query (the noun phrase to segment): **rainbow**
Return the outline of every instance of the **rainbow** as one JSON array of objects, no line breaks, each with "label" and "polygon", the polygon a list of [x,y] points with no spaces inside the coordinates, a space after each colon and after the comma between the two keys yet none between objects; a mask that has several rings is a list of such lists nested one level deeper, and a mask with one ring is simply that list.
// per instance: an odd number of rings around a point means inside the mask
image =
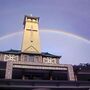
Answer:
[{"label": "rainbow", "polygon": [[7,39],[14,36],[18,34],[20,34],[24,31],[17,31],[19,32],[15,32],[2,36],[1,38],[0,36],[0,41]]},{"label": "rainbow", "polygon": [[[90,40],[87,39],[77,35],[70,33],[59,30],[53,30],[47,29],[43,29],[39,31],[41,32],[48,33],[52,33],[59,34],[67,36],[80,40],[82,40],[82,41],[90,44]],[[22,29],[21,31],[15,32],[5,35],[1,37],[0,36],[0,41],[4,40],[19,34],[23,33]]]}]

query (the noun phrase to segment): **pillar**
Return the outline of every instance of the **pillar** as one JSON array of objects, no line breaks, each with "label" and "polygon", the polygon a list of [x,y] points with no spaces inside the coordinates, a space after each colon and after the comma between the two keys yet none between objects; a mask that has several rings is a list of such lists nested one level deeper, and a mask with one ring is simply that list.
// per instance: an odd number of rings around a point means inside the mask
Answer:
[{"label": "pillar", "polygon": [[68,80],[73,81],[75,81],[74,71],[73,70],[73,66],[72,65],[68,65]]},{"label": "pillar", "polygon": [[6,66],[5,79],[12,79],[12,71],[13,65],[12,61],[7,61]]}]

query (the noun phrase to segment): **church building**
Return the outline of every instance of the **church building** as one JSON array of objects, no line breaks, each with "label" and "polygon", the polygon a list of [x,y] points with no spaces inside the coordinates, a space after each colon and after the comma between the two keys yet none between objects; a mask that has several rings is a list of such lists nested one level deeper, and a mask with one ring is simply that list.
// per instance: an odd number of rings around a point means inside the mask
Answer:
[{"label": "church building", "polygon": [[61,64],[60,61],[61,56],[54,55],[50,53],[41,51],[40,41],[39,28],[39,17],[31,16],[27,16],[27,14],[24,18],[24,23],[23,21],[24,28],[22,42],[21,46],[21,50],[13,50],[13,49],[5,51],[0,51],[0,90],[26,90],[24,89],[33,90],[71,90],[90,90],[90,69],[89,69],[86,71],[79,68],[77,68],[70,64]]}]

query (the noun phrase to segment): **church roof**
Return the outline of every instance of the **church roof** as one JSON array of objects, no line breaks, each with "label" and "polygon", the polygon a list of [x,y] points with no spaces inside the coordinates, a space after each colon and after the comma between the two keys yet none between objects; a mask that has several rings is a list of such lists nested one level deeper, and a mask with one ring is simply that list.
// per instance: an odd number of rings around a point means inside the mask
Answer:
[{"label": "church roof", "polygon": [[20,51],[22,50],[15,50],[11,49],[11,50],[4,51],[0,51],[0,53],[9,54],[18,54],[16,55],[21,54],[34,55],[40,55],[46,57],[50,57],[61,58],[61,56],[54,55],[47,52],[37,53],[25,53]]}]

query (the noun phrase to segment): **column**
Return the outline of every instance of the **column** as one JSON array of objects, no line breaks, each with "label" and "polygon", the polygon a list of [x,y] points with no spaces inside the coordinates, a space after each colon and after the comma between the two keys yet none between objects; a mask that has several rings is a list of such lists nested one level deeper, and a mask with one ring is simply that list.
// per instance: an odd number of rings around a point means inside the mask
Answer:
[{"label": "column", "polygon": [[72,65],[68,65],[68,80],[73,81],[75,81],[74,71],[73,70],[73,66]]},{"label": "column", "polygon": [[12,79],[12,71],[13,65],[12,61],[7,61],[6,66],[5,79]]}]

